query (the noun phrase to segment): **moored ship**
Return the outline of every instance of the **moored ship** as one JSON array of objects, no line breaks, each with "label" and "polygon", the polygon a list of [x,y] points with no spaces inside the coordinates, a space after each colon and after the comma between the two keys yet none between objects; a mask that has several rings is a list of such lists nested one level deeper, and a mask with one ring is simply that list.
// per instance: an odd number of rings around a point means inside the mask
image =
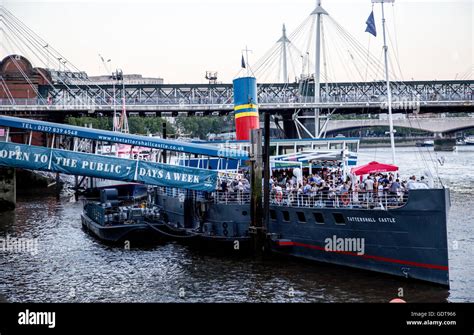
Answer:
[{"label": "moored ship", "polygon": [[[450,206],[449,189],[440,189],[413,189],[402,194],[394,195],[387,193],[378,197],[370,197],[365,193],[339,193],[319,192],[314,195],[308,195],[293,193],[272,193],[270,202],[269,223],[267,228],[268,246],[271,251],[281,254],[352,267],[431,282],[449,286],[449,276],[447,238],[447,214]],[[233,241],[249,240],[250,216],[250,204],[249,193],[238,191],[225,192],[219,191],[209,194],[206,199],[194,203],[193,198],[177,197],[178,189],[159,190],[156,196],[158,206],[163,208],[167,222],[172,222],[175,226],[199,228],[215,241],[221,238],[229,242],[228,249],[233,247]],[[363,245],[363,250],[349,250],[358,243]],[[338,241],[331,246],[332,241]]]},{"label": "moored ship", "polygon": [[[449,286],[449,276],[447,240],[447,219],[446,214],[450,207],[449,191],[445,189],[410,190],[401,202],[397,201],[384,206],[377,202],[355,203],[350,196],[350,203],[310,207],[292,202],[290,206],[271,206],[269,228],[272,238],[271,250],[284,254],[315,260],[427,281],[443,285]],[[363,241],[363,251],[354,247],[355,241]],[[348,251],[348,245],[354,250]]]},{"label": "moored ship", "polygon": [[474,136],[470,136],[464,139],[464,144],[467,145],[474,145]]},{"label": "moored ship", "polygon": [[[272,151],[269,136],[269,112],[265,116],[265,175],[264,190],[274,184],[269,176],[275,166],[285,170],[282,184],[274,187],[269,198],[264,195],[264,206],[269,203],[262,230],[265,234],[267,249],[273,252],[321,262],[331,263],[449,286],[449,273],[447,239],[447,216],[450,206],[449,188],[431,188],[426,184],[416,182],[414,175],[403,188],[396,175],[379,175],[373,174],[389,171],[382,168],[364,173],[367,177],[362,191],[356,178],[348,173],[348,167],[357,161],[356,150],[343,141],[334,150],[317,147],[312,143],[307,147],[298,147],[300,140],[287,139],[288,152]],[[252,194],[260,185],[253,185],[251,192],[243,190],[239,181],[232,181],[230,191],[226,183],[219,191],[209,195],[204,203],[200,205],[199,227],[212,226],[217,238],[232,222],[245,230],[236,232],[235,238],[254,232],[258,222],[252,222],[251,210],[259,207]],[[241,148],[246,145],[253,150],[260,146],[261,140],[253,138],[249,143],[250,134],[260,134],[251,130],[259,128],[258,115],[256,80],[248,75],[234,80],[234,111],[236,126],[237,143],[225,142],[223,149]],[[193,197],[188,197],[180,205],[180,200],[162,191],[156,197],[158,205],[162,207],[170,221],[178,222],[183,226],[196,224]],[[385,32],[385,19],[383,19],[384,53],[392,163],[395,164],[395,145],[387,51]],[[316,52],[316,66],[314,80],[314,102],[320,102],[320,52]],[[321,181],[319,176],[330,173],[332,168],[342,173]],[[315,127],[314,137],[307,142],[322,140],[319,130]],[[319,4],[314,13],[319,16],[327,14]],[[320,108],[316,107],[314,124],[318,125]],[[316,174],[316,186],[307,182]],[[288,183],[289,172],[296,180]],[[300,181],[305,173],[307,181]]]}]

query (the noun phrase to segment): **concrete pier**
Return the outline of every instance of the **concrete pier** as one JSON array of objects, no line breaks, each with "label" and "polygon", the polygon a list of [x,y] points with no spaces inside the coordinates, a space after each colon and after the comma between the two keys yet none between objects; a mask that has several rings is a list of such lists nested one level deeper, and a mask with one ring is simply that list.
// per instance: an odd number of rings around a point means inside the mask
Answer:
[{"label": "concrete pier", "polygon": [[0,167],[0,212],[3,211],[13,210],[16,205],[16,173],[14,168]]}]

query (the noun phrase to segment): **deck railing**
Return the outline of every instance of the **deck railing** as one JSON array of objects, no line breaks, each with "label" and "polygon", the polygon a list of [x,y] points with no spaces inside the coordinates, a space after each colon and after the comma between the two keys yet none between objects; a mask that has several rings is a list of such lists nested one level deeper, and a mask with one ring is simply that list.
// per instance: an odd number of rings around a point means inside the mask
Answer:
[{"label": "deck railing", "polygon": [[375,209],[381,209],[381,210],[397,208],[401,207],[407,203],[408,199],[408,192],[399,192],[394,194],[387,192],[362,192],[319,192],[314,194],[282,193],[272,192],[270,199],[270,204],[275,205],[293,207],[335,208],[352,208]]},{"label": "deck railing", "polygon": [[211,196],[214,203],[225,204],[250,204],[251,196],[249,192],[236,190],[238,191],[225,192],[221,191],[217,191],[212,193]]},{"label": "deck railing", "polygon": [[[397,208],[404,206],[408,200],[408,192],[404,192],[400,191],[395,194],[387,191],[379,192],[328,192],[321,192],[305,194],[294,192],[278,192],[272,191],[270,195],[270,205],[289,207],[322,208],[339,208],[378,209],[383,210]],[[187,194],[197,200],[206,200],[216,204],[239,204],[241,205],[250,204],[250,192],[238,190],[233,191],[197,192],[191,192]],[[177,198],[184,200],[186,196],[186,190],[159,187],[158,192],[159,194]]]}]

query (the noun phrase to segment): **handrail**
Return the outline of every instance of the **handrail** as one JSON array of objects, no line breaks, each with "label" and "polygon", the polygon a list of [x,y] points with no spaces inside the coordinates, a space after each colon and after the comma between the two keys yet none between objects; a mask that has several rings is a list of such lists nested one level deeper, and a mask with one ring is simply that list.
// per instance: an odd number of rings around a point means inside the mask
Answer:
[{"label": "handrail", "polygon": [[[125,101],[126,106],[145,105],[230,105],[229,97],[160,97],[156,96],[154,97],[127,97]],[[77,98],[65,97],[52,98],[54,99],[34,98],[14,98],[15,105],[26,106],[75,106],[84,105],[85,101],[88,105],[105,106],[120,106],[123,102],[121,98],[116,100],[114,105],[113,100],[104,101],[102,97],[79,97]],[[455,93],[447,93],[399,94],[396,96],[401,102],[408,101],[416,103],[467,102],[472,101],[474,97],[472,92],[457,92]],[[384,101],[384,95],[360,96],[355,92],[351,93],[339,94],[323,94],[321,98],[321,102],[332,103],[380,103]],[[314,103],[314,97],[298,95],[280,96],[267,96],[263,95],[259,97],[259,103],[263,104],[282,103],[290,104],[293,103]],[[0,105],[11,106],[11,99],[0,99]]]},{"label": "handrail", "polygon": [[304,194],[292,192],[271,193],[270,202],[273,205],[289,207],[302,207],[325,208],[346,208],[369,209],[376,209],[383,210],[399,208],[405,205],[408,201],[408,192],[401,191],[396,193],[391,193],[387,191],[379,192],[367,192],[363,191],[353,192],[341,192],[330,191],[326,192],[320,192],[309,194]]},{"label": "handrail", "polygon": [[[400,191],[395,194],[387,191],[375,192],[357,191],[359,192],[345,192],[329,191],[306,194],[295,192],[275,192],[274,189],[270,195],[270,205],[275,206],[305,208],[333,208],[364,209],[383,210],[399,208],[405,205],[408,201],[409,194],[408,191]],[[197,192],[193,192],[188,194],[192,199],[202,201],[204,200],[215,204],[238,205],[249,205],[251,200],[249,191],[236,190],[233,191]],[[186,195],[186,191],[178,189],[159,187],[158,194],[165,195],[170,197],[179,198],[183,201]]]}]

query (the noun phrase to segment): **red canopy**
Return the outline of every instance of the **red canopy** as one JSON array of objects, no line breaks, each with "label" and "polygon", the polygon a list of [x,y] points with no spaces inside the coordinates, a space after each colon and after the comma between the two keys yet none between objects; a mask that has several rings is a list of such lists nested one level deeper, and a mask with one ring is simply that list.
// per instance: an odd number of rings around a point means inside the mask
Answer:
[{"label": "red canopy", "polygon": [[398,167],[394,165],[379,163],[375,161],[373,161],[369,163],[361,166],[355,167],[351,169],[351,173],[352,173],[358,176],[358,175],[362,175],[374,173],[384,172],[397,171]]}]

